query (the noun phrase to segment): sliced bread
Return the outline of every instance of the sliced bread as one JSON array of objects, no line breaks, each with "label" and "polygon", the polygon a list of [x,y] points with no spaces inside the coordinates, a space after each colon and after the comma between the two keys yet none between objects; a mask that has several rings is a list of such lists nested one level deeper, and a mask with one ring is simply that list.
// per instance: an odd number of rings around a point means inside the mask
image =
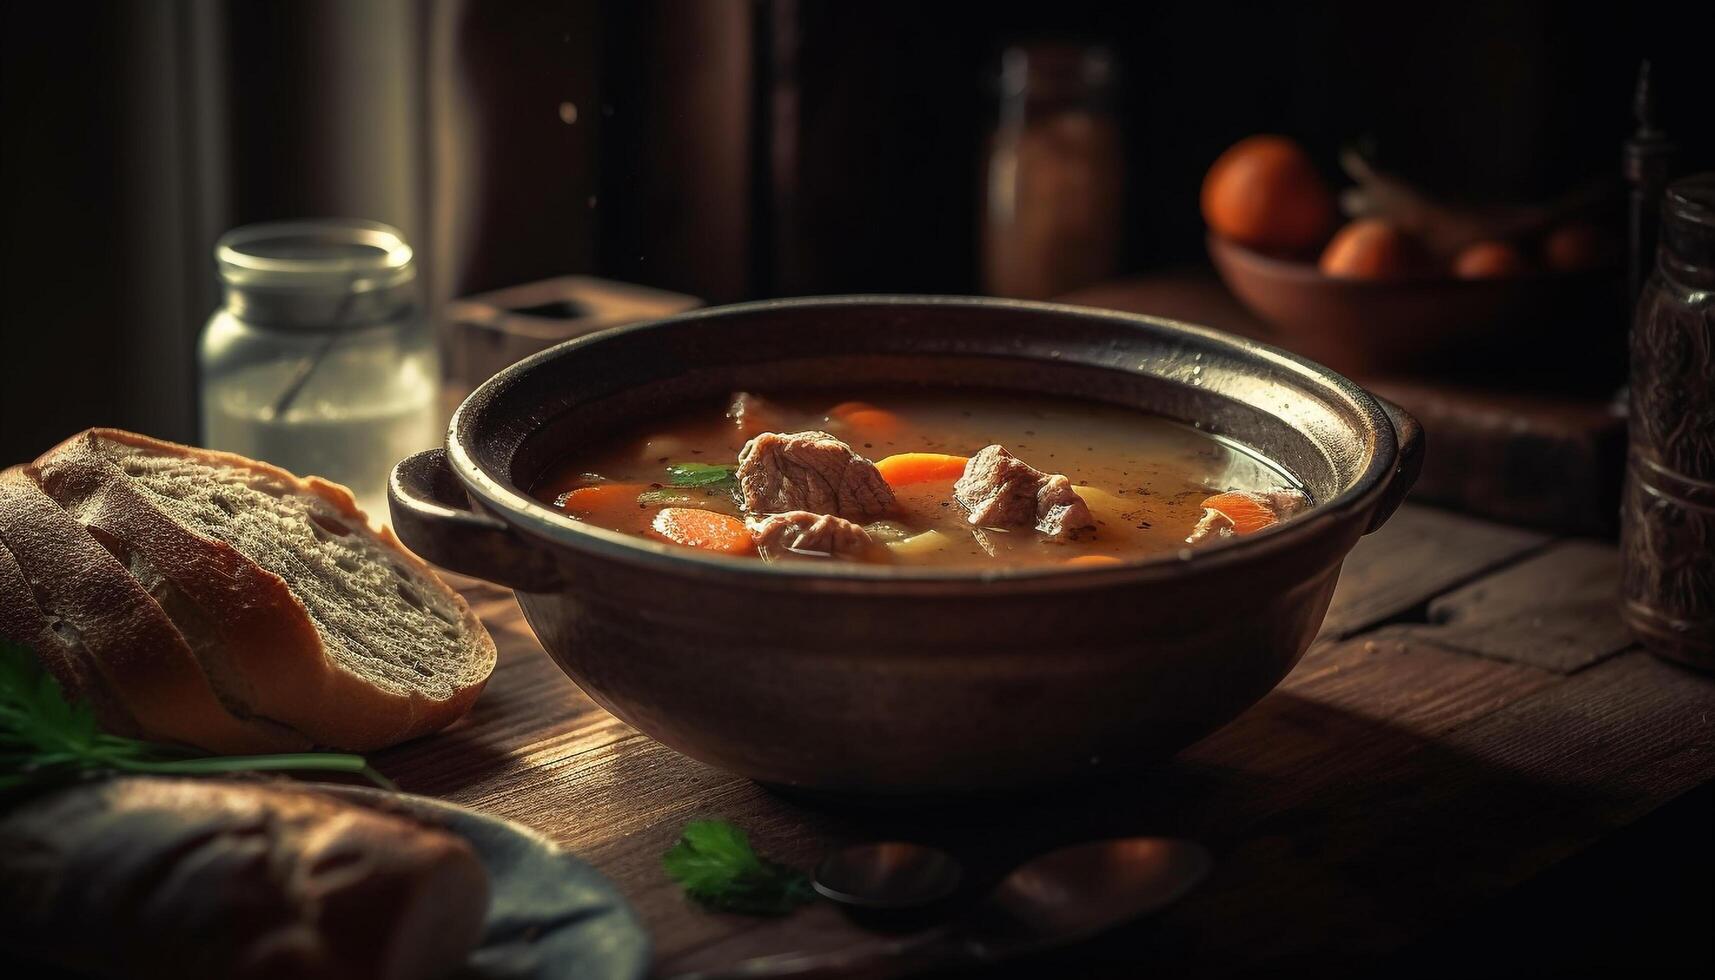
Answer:
[{"label": "sliced bread", "polygon": [[159,602],[189,642],[209,679],[224,698],[256,716],[292,727],[318,745],[363,750],[390,745],[443,727],[464,713],[477,696],[496,662],[494,644],[465,602],[384,530],[374,530],[345,488],[238,456],[188,447],[116,430],[96,429],[78,435],[40,457],[29,469],[49,496],[124,559],[132,575]]},{"label": "sliced bread", "polygon": [[162,609],[102,543],[48,497],[16,467],[0,475],[0,637],[31,647],[67,693],[88,703],[108,730],[230,753],[285,751],[308,747],[307,739],[281,726],[239,716],[220,701],[189,646]]}]

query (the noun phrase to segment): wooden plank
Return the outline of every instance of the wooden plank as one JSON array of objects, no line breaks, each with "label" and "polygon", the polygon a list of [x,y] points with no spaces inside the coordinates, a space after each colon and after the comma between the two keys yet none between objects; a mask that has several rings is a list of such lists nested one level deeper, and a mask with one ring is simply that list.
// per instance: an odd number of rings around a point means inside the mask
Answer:
[{"label": "wooden plank", "polygon": [[1480,521],[1421,506],[1405,505],[1382,528],[1362,539],[1347,558],[1322,631],[1323,638],[1345,638],[1426,604],[1430,599],[1489,570],[1523,556],[1548,542],[1545,534]]},{"label": "wooden plank", "polygon": [[[1543,672],[1514,665],[1489,663],[1456,655],[1402,626],[1394,626],[1310,651],[1277,690],[1323,707],[1426,737],[1439,736],[1546,686],[1555,679]],[[1242,730],[1256,723],[1246,716],[1224,731]],[[1220,732],[1190,749],[1191,753],[1222,737]],[[1257,726],[1256,737],[1267,737],[1263,726]]]},{"label": "wooden plank", "polygon": [[1619,556],[1616,547],[1586,540],[1561,542],[1521,562],[1433,600],[1428,607],[1429,625],[1413,627],[1432,642],[1482,656],[1513,661],[1565,673],[1582,669],[1632,646],[1634,641],[1618,614]]},{"label": "wooden plank", "polygon": [[1192,943],[1193,973],[1212,976],[1315,959],[1321,973],[1349,973],[1442,924],[1709,778],[1715,763],[1715,683],[1633,652],[1554,685],[1435,741],[1371,767],[1362,780],[1342,780],[1322,787],[1316,806],[1283,812],[1250,826],[1220,854],[1220,868],[1208,887],[1168,915],[1164,928],[1207,939]]},{"label": "wooden plank", "polygon": [[1208,785],[1205,799],[1193,810],[1187,797],[1172,804],[1187,813],[1186,827],[1206,834],[1243,826],[1247,821],[1302,806],[1312,806],[1328,785],[1360,780],[1385,760],[1403,754],[1558,682],[1555,675],[1532,668],[1473,658],[1436,647],[1392,628],[1313,651],[1274,693],[1229,725],[1181,753],[1171,766]]}]

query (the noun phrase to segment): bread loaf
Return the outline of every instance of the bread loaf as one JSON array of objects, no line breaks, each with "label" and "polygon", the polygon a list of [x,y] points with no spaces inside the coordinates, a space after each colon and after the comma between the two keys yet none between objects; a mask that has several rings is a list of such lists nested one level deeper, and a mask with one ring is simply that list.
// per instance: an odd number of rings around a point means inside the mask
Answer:
[{"label": "bread loaf", "polygon": [[[190,731],[177,714],[205,708],[186,687],[183,667],[195,668],[212,702],[248,730],[297,743],[361,751],[386,746],[444,727],[468,710],[494,666],[495,645],[463,600],[384,530],[374,529],[343,487],[226,453],[199,450],[112,429],[81,433],[45,454],[12,480],[18,490],[0,501],[0,541],[16,537],[30,548],[11,547],[18,569],[40,600],[51,592],[56,608],[0,626],[0,636],[31,645],[64,683],[98,699],[103,681],[110,701],[127,708],[141,734],[222,752],[243,751],[234,732]],[[76,640],[47,644],[42,628],[64,632],[61,608],[84,610]],[[53,556],[67,540],[84,556],[74,568],[53,569]],[[95,616],[111,606],[124,616]]]},{"label": "bread loaf", "polygon": [[301,749],[309,746],[305,737],[274,723],[239,718],[221,702],[189,646],[158,604],[102,544],[16,468],[0,472],[0,611],[0,636],[31,647],[67,694],[90,704],[103,726],[117,733],[183,743],[231,754]]},{"label": "bread loaf", "polygon": [[324,980],[420,980],[445,975],[463,963],[480,938],[488,900],[488,875],[464,839],[414,821],[302,789],[231,781],[125,778],[78,786],[27,801],[0,816],[0,942],[11,954],[97,976],[133,978],[320,978]]}]

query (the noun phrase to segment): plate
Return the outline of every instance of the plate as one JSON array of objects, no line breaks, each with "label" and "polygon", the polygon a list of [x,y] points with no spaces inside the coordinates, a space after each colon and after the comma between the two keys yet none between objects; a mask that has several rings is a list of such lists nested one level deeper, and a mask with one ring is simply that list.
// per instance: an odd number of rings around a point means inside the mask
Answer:
[{"label": "plate", "polygon": [[639,980],[649,971],[651,951],[647,934],[637,916],[609,879],[550,840],[519,824],[432,798],[350,786],[316,786],[317,790],[377,809],[408,814],[459,835],[471,844],[491,877],[491,900],[481,942],[465,968],[452,975],[459,980]]}]

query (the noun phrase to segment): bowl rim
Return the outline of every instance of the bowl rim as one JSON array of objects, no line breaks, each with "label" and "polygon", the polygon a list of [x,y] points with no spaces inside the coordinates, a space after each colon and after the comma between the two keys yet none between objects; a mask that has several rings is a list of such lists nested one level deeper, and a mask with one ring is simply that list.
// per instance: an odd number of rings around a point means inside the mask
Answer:
[{"label": "bowl rim", "polygon": [[[1281,348],[1207,327],[1166,318],[1051,302],[951,295],[859,294],[774,299],[715,306],[612,328],[571,339],[511,364],[474,389],[455,410],[446,430],[445,449],[454,474],[479,505],[522,533],[531,546],[549,545],[670,574],[698,576],[737,583],[823,591],[914,591],[949,586],[1017,584],[1034,590],[1077,590],[1100,583],[1178,579],[1193,571],[1215,571],[1306,544],[1339,524],[1367,515],[1397,467],[1400,446],[1392,423],[1375,397],[1344,375]],[[866,565],[857,563],[774,563],[709,553],[583,524],[566,517],[480,464],[463,437],[488,404],[516,378],[574,351],[612,339],[689,322],[771,312],[868,305],[1013,310],[1094,319],[1185,333],[1240,356],[1259,359],[1346,401],[1369,422],[1376,438],[1365,466],[1344,490],[1302,516],[1257,533],[1106,566],[1013,565],[992,567]]]}]

